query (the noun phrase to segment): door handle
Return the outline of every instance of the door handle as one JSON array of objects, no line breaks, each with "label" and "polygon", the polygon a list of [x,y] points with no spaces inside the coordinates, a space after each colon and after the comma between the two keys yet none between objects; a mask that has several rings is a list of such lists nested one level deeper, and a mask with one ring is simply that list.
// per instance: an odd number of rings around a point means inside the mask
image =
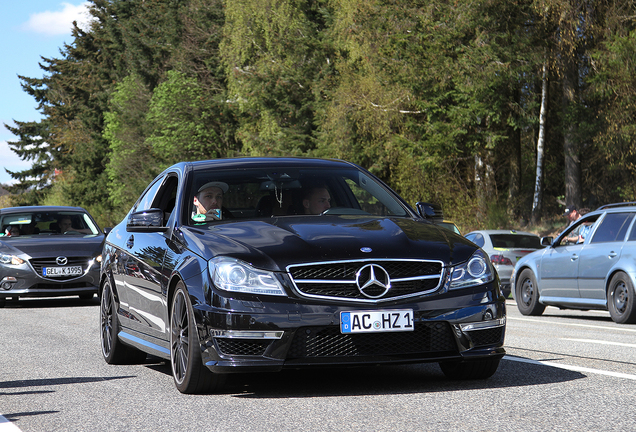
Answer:
[{"label": "door handle", "polygon": [[612,259],[613,258],[614,258],[619,254],[615,253],[617,252],[611,251],[608,256],[608,258]]},{"label": "door handle", "polygon": [[571,261],[575,261],[578,260],[579,256],[577,254],[573,254],[571,258]]},{"label": "door handle", "polygon": [[134,237],[132,234],[127,241],[126,245],[129,249],[133,247],[134,243]]}]

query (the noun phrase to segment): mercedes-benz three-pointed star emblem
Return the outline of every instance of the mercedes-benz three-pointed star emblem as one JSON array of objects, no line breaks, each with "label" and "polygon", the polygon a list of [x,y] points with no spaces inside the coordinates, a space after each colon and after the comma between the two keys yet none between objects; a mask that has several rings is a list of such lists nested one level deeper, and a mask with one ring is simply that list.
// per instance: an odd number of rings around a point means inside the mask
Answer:
[{"label": "mercedes-benz three-pointed star emblem", "polygon": [[360,292],[365,296],[369,298],[379,298],[385,295],[391,288],[391,283],[390,278],[386,270],[382,267],[376,264],[367,264],[358,270],[356,274],[356,283]]}]

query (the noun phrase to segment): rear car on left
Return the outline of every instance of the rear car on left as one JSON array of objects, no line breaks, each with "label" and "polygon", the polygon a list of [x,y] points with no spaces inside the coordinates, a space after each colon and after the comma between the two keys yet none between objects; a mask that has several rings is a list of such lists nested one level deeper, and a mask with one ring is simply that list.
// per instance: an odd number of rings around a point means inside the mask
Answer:
[{"label": "rear car on left", "polygon": [[0,307],[5,306],[7,299],[17,300],[21,297],[51,297],[77,295],[82,299],[91,299],[98,290],[101,255],[105,236],[89,213],[85,209],[78,207],[54,206],[26,206],[0,209],[0,226],[3,230],[0,234]]}]

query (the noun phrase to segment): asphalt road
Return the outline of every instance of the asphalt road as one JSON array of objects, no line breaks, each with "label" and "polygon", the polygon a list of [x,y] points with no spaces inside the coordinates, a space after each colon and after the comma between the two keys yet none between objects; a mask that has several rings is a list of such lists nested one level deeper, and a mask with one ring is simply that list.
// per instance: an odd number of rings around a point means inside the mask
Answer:
[{"label": "asphalt road", "polygon": [[446,380],[436,364],[308,371],[293,371],[271,374],[232,376],[222,394],[194,396],[180,394],[174,386],[168,365],[150,357],[144,365],[110,366],[103,361],[99,348],[98,301],[66,299],[24,300],[0,310],[0,415],[0,432],[19,431],[254,431],[528,431],[636,431],[636,417],[632,413],[636,392],[636,325],[615,325],[605,312],[562,311],[549,307],[542,317],[521,317],[512,301],[508,301],[507,354],[494,377],[484,381],[456,382]]}]

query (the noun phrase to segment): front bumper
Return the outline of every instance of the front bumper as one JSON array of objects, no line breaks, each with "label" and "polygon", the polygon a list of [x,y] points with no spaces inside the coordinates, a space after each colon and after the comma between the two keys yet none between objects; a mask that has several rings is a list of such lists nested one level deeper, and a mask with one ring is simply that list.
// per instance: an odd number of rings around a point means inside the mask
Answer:
[{"label": "front bumper", "polygon": [[87,294],[92,293],[97,293],[99,282],[99,265],[93,265],[80,276],[63,280],[57,280],[53,278],[45,278],[39,275],[29,266],[25,264],[24,266],[9,268],[5,266],[0,269],[0,298],[33,297],[50,297]]},{"label": "front bumper", "polygon": [[409,332],[365,333],[344,334],[340,332],[340,312],[370,309],[368,305],[343,304],[327,305],[316,302],[311,303],[289,302],[269,303],[258,301],[227,300],[223,309],[199,305],[196,311],[204,365],[218,373],[264,371],[321,366],[432,362],[503,356],[505,352],[503,347],[505,334],[505,300],[499,296],[493,286],[490,284],[473,290],[464,290],[404,303],[379,306],[373,309],[382,311],[412,309],[414,313],[414,330]]}]

